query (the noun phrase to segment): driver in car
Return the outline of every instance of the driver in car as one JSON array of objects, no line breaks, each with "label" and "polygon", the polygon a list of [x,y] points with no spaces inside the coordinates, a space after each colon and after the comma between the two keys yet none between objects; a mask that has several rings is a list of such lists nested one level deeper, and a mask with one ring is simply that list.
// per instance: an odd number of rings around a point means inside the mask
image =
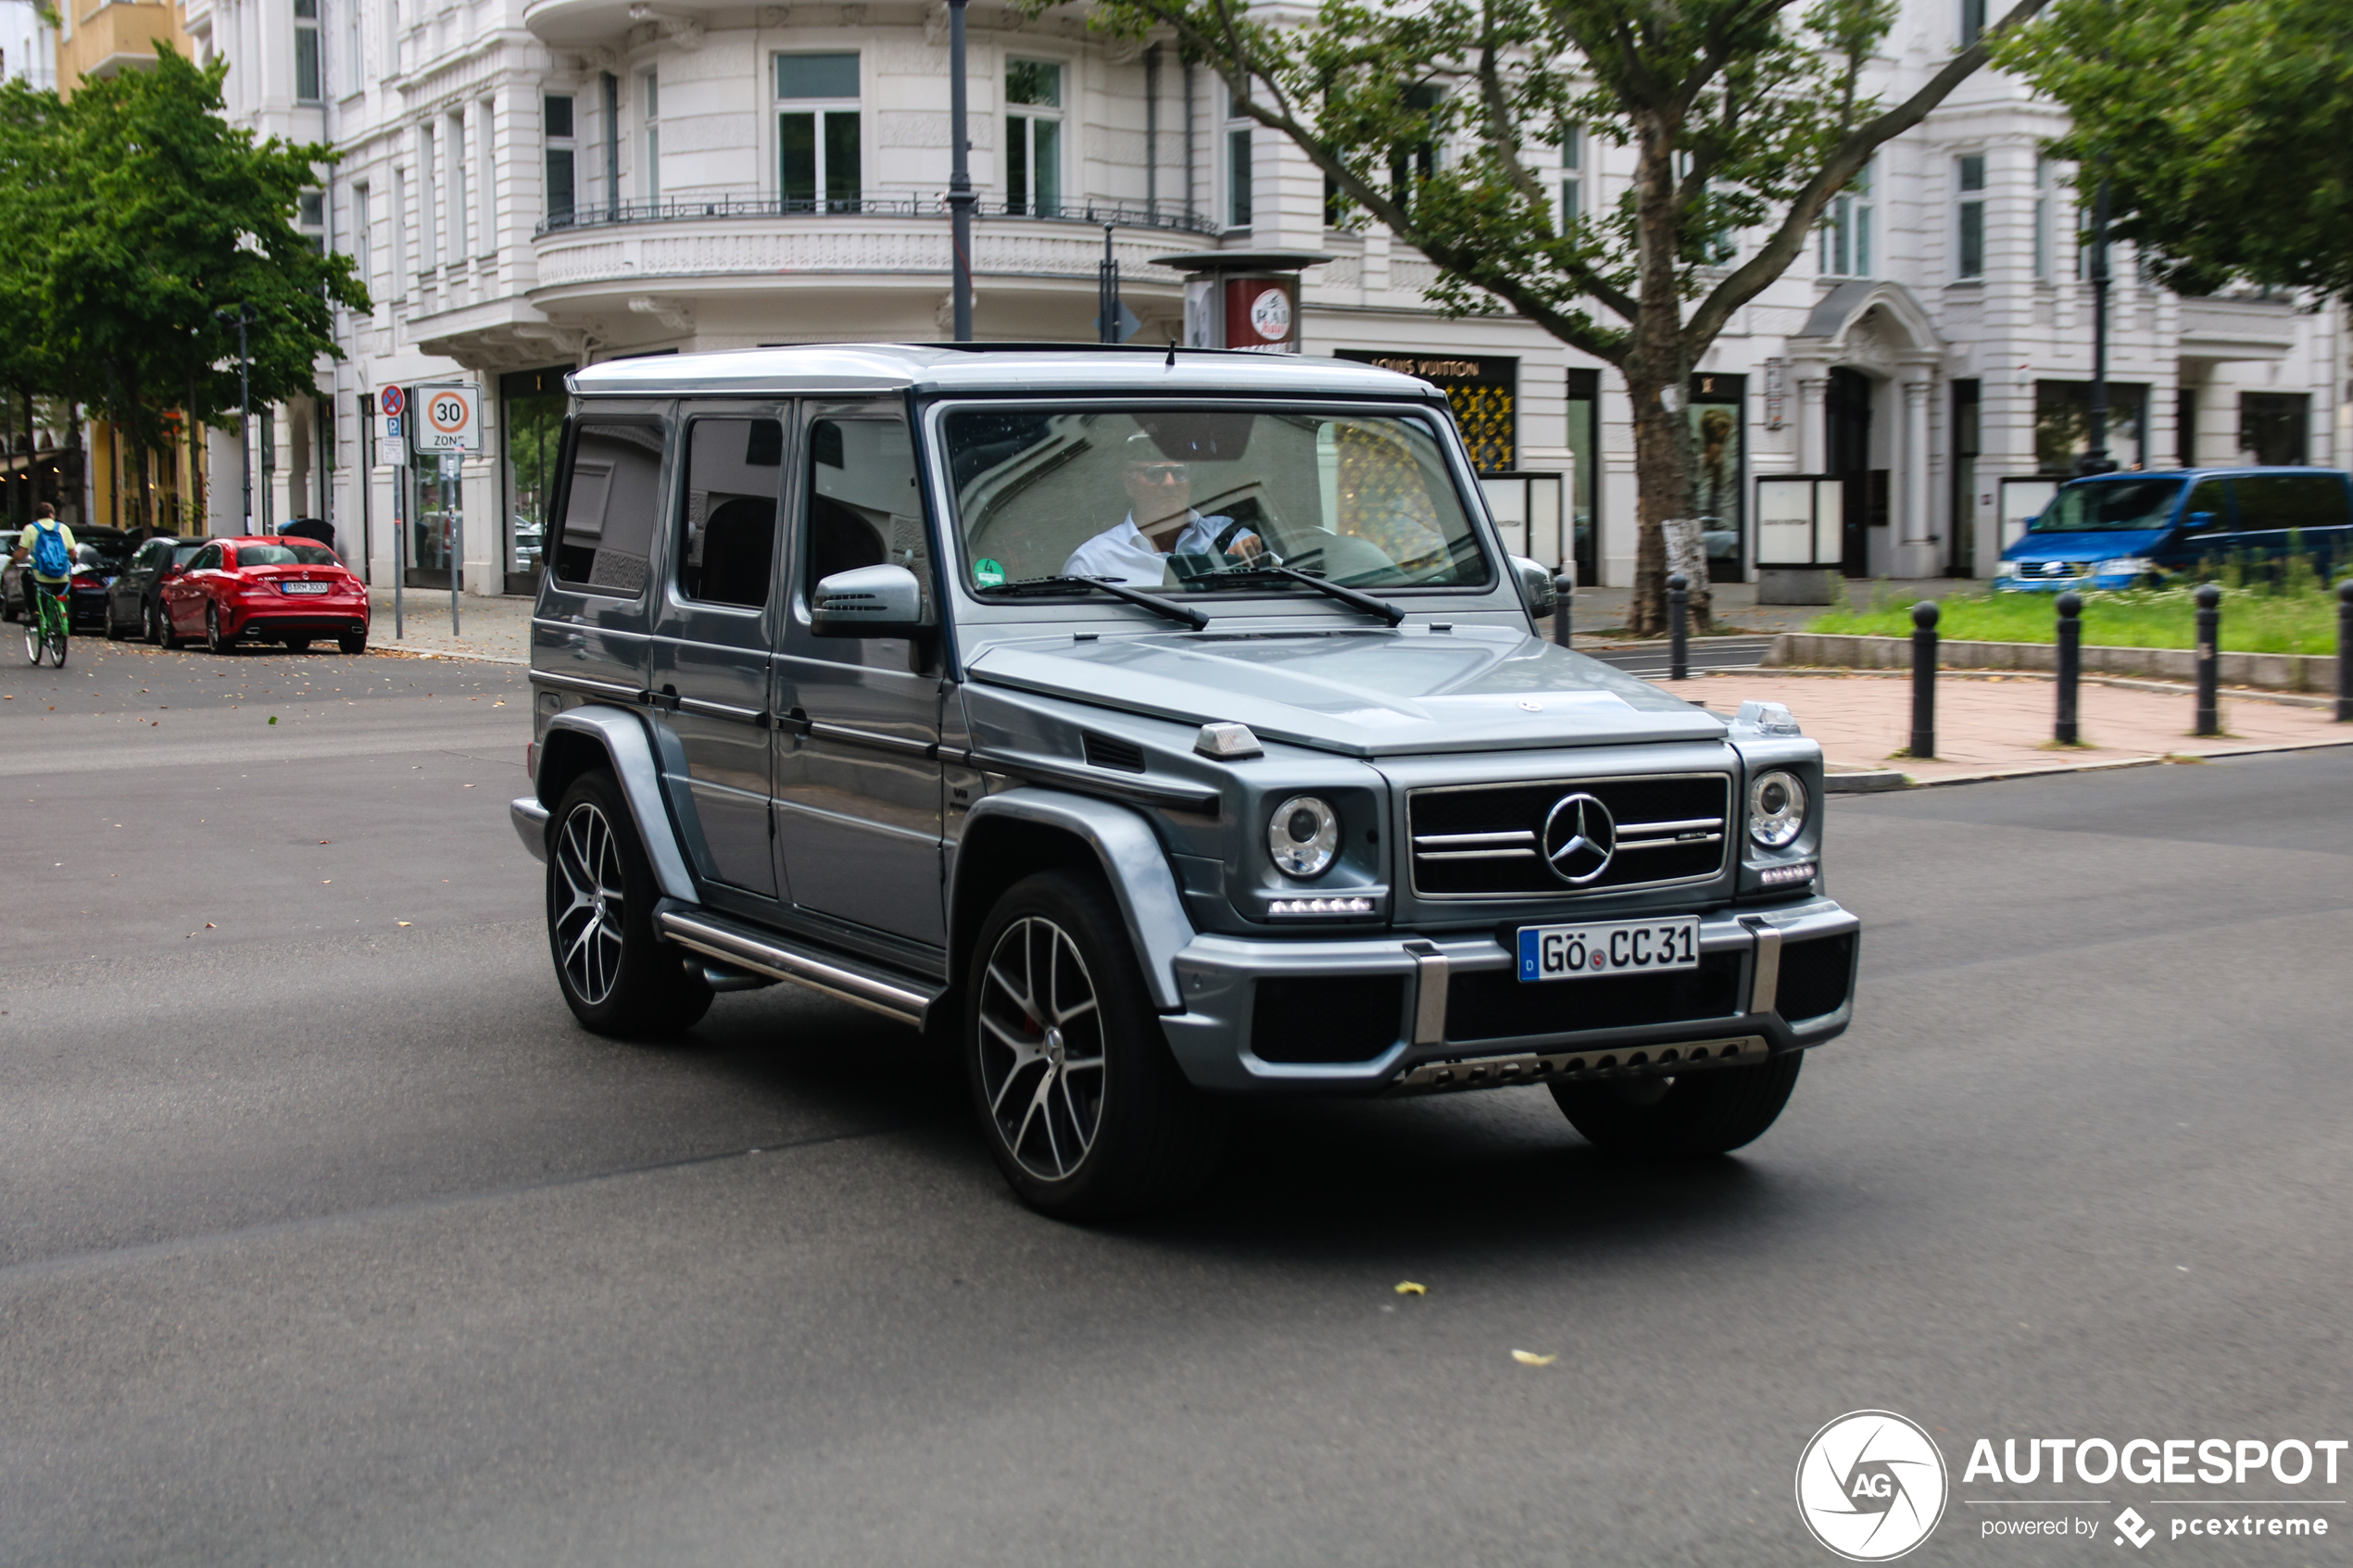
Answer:
[{"label": "driver in car", "polygon": [[1230,558],[1252,562],[1268,554],[1260,535],[1224,515],[1204,516],[1192,509],[1190,473],[1185,461],[1167,458],[1146,431],[1128,436],[1123,483],[1132,505],[1122,521],[1081,545],[1064,564],[1063,575],[1106,579],[1127,586],[1162,587],[1170,554],[1205,556],[1221,562]]}]

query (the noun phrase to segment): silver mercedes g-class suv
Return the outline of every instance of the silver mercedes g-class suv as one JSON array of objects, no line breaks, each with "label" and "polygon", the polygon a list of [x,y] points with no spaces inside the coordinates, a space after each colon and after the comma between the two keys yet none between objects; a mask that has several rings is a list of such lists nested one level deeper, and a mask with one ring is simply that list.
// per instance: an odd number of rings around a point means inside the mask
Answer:
[{"label": "silver mercedes g-class suv", "polygon": [[1535,635],[1552,590],[1542,569],[1507,555],[1441,395],[1429,384],[1369,367],[1309,358],[1058,347],[824,345],[612,361],[574,374],[534,627],[532,792],[510,808],[523,843],[546,863],[547,920],[558,985],[586,1028],[622,1035],[688,1027],[719,992],[791,981],[952,1041],[992,1154],[1021,1198],[1050,1214],[1101,1215],[1170,1201],[1207,1177],[1234,1098],[1248,1095],[1383,1096],[1542,1084],[1589,1140],[1647,1158],[1713,1155],[1760,1135],[1788,1099],[1803,1052],[1847,1027],[1860,923],[1823,893],[1821,751],[1763,704],[1727,720]]}]

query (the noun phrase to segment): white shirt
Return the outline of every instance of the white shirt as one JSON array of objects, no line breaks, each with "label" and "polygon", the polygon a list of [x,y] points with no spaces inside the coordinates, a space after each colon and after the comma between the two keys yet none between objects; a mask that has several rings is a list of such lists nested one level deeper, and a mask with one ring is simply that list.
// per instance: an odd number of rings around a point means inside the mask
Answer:
[{"label": "white shirt", "polygon": [[[1154,588],[1164,585],[1168,557],[1154,547],[1135,526],[1132,510],[1121,523],[1082,544],[1065,562],[1063,575],[1109,579],[1129,586]],[[1217,536],[1233,520],[1224,516],[1204,517],[1195,511],[1176,543],[1175,553],[1218,555]],[[1252,533],[1247,529],[1236,534],[1236,542]]]}]

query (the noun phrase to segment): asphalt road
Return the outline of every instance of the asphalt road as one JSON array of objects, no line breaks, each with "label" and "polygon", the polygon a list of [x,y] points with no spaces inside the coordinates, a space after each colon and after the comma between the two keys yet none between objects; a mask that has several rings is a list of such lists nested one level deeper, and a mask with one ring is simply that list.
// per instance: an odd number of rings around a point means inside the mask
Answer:
[{"label": "asphalt road", "polygon": [[[1808,1435],[1850,1409],[1901,1411],[1939,1435],[1956,1501],[1913,1562],[2115,1561],[2111,1540],[1982,1540],[1986,1499],[2070,1495],[2165,1518],[2164,1490],[1961,1484],[1972,1437],[2347,1437],[2352,1068],[2342,980],[2353,938],[2353,755],[2341,751],[1834,800],[1833,888],[1869,921],[1859,1026],[1813,1059],[1780,1126],[1742,1155],[1690,1168],[1624,1167],[1582,1146],[1541,1091],[1253,1110],[1220,1185],[1190,1211],[1146,1223],[1080,1229],[1031,1216],[1000,1187],[954,1093],[901,1031],[785,989],[723,997],[693,1035],[658,1047],[598,1041],[574,1028],[548,976],[536,877],[505,821],[527,728],[522,683],[508,668],[324,654],[217,659],[81,644],[65,673],[0,666],[0,769],[13,791],[0,884],[10,935],[0,972],[0,1562],[10,1564],[1831,1563],[1799,1525],[1791,1476]],[[2341,1558],[2350,1507],[2329,1541],[2158,1542],[2170,1561],[2298,1562]],[[2353,1465],[2337,1487],[2189,1487],[2208,1499],[2353,1498]]]}]

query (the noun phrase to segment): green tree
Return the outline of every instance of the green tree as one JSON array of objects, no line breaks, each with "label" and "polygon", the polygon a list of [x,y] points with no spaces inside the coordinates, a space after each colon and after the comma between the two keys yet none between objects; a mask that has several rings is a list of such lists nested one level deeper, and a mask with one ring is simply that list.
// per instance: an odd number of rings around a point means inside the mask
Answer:
[{"label": "green tree", "polygon": [[40,164],[33,186],[12,190],[2,207],[21,247],[0,284],[0,311],[26,301],[31,353],[49,389],[76,398],[110,420],[134,450],[167,446],[166,410],[178,406],[196,422],[232,424],[238,403],[235,327],[218,319],[222,310],[247,309],[253,406],[315,395],[317,361],[340,356],[331,333],[331,305],[367,309],[369,297],[347,256],[321,254],[296,226],[298,200],[337,156],[325,145],[291,144],[229,126],[221,111],[225,61],[199,68],[164,44],[154,68],[84,83],[69,101],[28,93],[0,105],[0,135]]},{"label": "green tree", "polygon": [[[1825,209],[1886,141],[1917,124],[1987,59],[1990,43],[2041,9],[2046,0],[2020,0],[1984,38],[1957,51],[1903,102],[1885,106],[1863,90],[1863,70],[1895,18],[1888,0],[1320,0],[1318,8],[1251,9],[1246,0],[1098,0],[1091,24],[1130,37],[1163,30],[1222,75],[1241,114],[1287,136],[1321,168],[1339,201],[1382,224],[1440,269],[1432,300],[1453,313],[1516,312],[1563,342],[1617,367],[1631,397],[1640,506],[1633,629],[1648,633],[1664,625],[1665,521],[1688,516],[1693,463],[1688,422],[1670,406],[1728,320],[1795,262]],[[1543,154],[1579,132],[1636,152],[1634,187],[1617,206],[1562,230]]]},{"label": "green tree", "polygon": [[2053,150],[2080,161],[2086,197],[2102,174],[2111,182],[2112,232],[2139,245],[2167,285],[2186,293],[2208,293],[2233,278],[2353,298],[2353,17],[2342,0],[2069,0],[2001,43],[1996,58],[2067,107],[2074,128]]}]

